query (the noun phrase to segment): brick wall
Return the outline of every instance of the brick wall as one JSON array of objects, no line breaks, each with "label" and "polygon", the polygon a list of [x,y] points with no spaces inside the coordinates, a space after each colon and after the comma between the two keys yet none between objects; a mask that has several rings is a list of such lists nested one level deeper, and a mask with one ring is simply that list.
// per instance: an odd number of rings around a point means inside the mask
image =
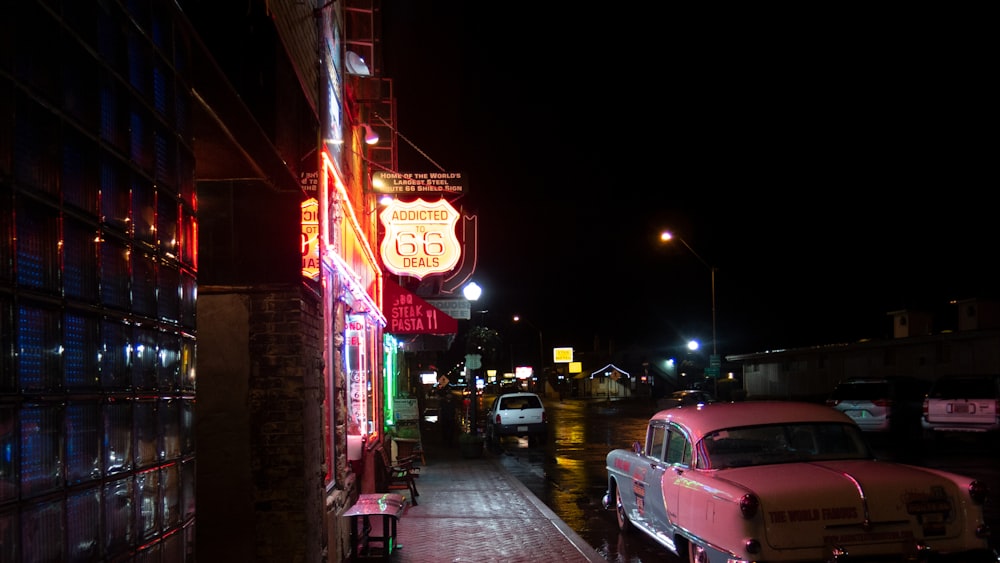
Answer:
[{"label": "brick wall", "polygon": [[301,285],[246,289],[202,287],[199,299],[199,398],[197,415],[199,515],[198,560],[272,561],[284,563],[319,562],[327,548],[324,506],[322,410],[323,388],[321,298]]}]

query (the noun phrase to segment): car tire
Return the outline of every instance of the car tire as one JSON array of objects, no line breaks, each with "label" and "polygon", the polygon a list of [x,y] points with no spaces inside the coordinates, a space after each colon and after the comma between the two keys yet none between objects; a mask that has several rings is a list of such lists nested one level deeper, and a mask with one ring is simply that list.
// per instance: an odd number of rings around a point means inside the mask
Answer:
[{"label": "car tire", "polygon": [[708,554],[702,546],[689,542],[687,542],[685,549],[687,553],[687,559],[688,563],[709,563]]},{"label": "car tire", "polygon": [[625,510],[621,497],[620,489],[616,483],[615,490],[615,510],[617,523],[620,531],[623,532],[628,532],[632,527]]}]

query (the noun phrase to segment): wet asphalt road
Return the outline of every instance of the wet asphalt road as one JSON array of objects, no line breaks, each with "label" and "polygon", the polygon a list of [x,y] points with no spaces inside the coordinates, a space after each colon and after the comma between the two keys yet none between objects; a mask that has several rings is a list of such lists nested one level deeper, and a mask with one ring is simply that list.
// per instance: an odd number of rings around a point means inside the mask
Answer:
[{"label": "wet asphalt road", "polygon": [[[618,563],[637,563],[659,561],[676,562],[680,560],[641,534],[620,534],[612,511],[604,510],[601,501],[606,489],[605,456],[612,448],[629,448],[633,441],[643,439],[648,417],[656,410],[655,403],[641,400],[598,402],[567,400],[561,403],[550,399],[546,404],[550,422],[550,435],[547,445],[529,446],[525,439],[506,438],[495,451],[507,470],[513,474],[608,561]],[[938,442],[896,443],[873,438],[872,443],[880,458],[947,470],[985,480],[995,494],[987,509],[987,521],[1000,536],[1000,464],[995,460],[997,451],[984,441],[970,438]],[[994,538],[993,545],[1000,548],[1000,538]]]}]

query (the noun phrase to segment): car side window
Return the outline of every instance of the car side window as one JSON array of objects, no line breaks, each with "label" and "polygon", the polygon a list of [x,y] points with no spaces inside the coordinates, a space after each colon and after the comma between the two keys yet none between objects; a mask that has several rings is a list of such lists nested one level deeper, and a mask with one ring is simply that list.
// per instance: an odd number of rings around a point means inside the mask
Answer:
[{"label": "car side window", "polygon": [[666,452],[666,461],[671,464],[678,464],[688,466],[691,462],[692,450],[691,445],[684,434],[673,428],[669,433]]},{"label": "car side window", "polygon": [[646,454],[651,457],[661,461],[663,458],[663,452],[667,437],[667,431],[664,426],[655,424],[650,426],[647,437],[647,441]]}]

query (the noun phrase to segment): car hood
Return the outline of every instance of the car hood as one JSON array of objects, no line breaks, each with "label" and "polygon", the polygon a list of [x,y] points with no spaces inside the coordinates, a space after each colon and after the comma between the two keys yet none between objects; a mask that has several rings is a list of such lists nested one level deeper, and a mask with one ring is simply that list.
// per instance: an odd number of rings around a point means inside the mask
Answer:
[{"label": "car hood", "polygon": [[776,549],[797,548],[879,542],[893,543],[913,538],[929,538],[942,539],[957,536],[965,528],[963,502],[968,497],[954,482],[941,475],[917,467],[866,460],[853,461],[821,462],[776,465],[769,468],[759,467],[735,468],[724,472],[725,479],[755,492],[760,500],[760,515],[764,520],[767,544]]}]

